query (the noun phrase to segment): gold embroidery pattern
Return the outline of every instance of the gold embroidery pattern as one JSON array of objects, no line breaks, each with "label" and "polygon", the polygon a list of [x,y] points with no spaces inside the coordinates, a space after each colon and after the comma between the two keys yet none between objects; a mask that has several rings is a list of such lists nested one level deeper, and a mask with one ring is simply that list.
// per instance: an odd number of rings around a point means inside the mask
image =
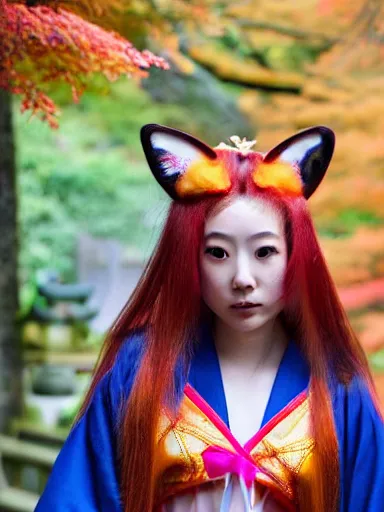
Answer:
[{"label": "gold embroidery pattern", "polygon": [[310,434],[309,427],[309,420],[310,420],[308,399],[306,399],[285,418],[280,422],[251,450],[252,457],[258,466],[263,470],[264,474],[262,478],[258,478],[259,481],[271,488],[281,492],[291,501],[295,501],[295,482],[300,474],[303,464],[311,454],[314,448],[314,441]]},{"label": "gold embroidery pattern", "polygon": [[[210,481],[205,469],[202,454],[208,446],[219,446],[229,451],[236,452],[230,441],[225,436],[212,422],[188,397],[184,396],[177,418],[173,420],[164,413],[159,424],[155,465],[155,474],[158,482],[157,503],[164,502],[166,498],[182,492],[187,489]],[[275,425],[271,429],[250,451],[251,456],[263,472],[256,475],[257,482],[269,488],[274,492],[283,496],[291,502],[295,502],[295,483],[301,476],[300,471],[304,463],[308,459],[314,448],[314,442],[309,433],[309,410],[307,398]],[[305,464],[306,470],[310,470],[310,464]]]},{"label": "gold embroidery pattern", "polygon": [[208,446],[215,445],[233,451],[233,447],[220,431],[189,398],[184,397],[178,416],[173,422],[169,416],[164,413],[160,421],[155,464],[155,473],[159,482],[159,499],[175,494],[186,488],[208,482],[209,478],[205,470],[202,454]]}]

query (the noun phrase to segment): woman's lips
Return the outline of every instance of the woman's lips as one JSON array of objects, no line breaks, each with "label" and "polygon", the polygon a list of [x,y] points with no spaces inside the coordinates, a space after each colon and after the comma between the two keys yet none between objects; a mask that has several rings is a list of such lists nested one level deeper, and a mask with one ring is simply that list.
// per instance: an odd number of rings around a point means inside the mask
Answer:
[{"label": "woman's lips", "polygon": [[257,304],[247,303],[238,303],[240,304],[236,304],[232,305],[230,309],[237,315],[235,316],[246,319],[254,316],[256,310],[262,306],[262,304],[258,303]]},{"label": "woman's lips", "polygon": [[246,302],[244,303],[238,303],[231,306],[231,308],[236,309],[244,310],[251,309],[262,306],[263,305],[259,303],[253,304],[255,303],[250,303]]}]

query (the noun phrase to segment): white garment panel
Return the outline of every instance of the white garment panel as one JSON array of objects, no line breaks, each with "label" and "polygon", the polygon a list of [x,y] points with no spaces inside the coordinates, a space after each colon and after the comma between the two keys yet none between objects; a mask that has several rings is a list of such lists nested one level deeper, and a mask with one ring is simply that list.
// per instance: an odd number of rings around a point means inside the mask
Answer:
[{"label": "white garment panel", "polygon": [[[169,499],[163,506],[161,512],[220,512],[220,508],[224,490],[224,480],[213,482],[195,488],[186,494],[176,496]],[[264,495],[262,500],[256,498],[256,493],[254,492],[253,501],[255,501],[254,505],[247,510],[250,512],[285,512],[285,509],[274,500],[269,492]],[[245,512],[244,501],[238,479],[235,477],[229,512]]]}]

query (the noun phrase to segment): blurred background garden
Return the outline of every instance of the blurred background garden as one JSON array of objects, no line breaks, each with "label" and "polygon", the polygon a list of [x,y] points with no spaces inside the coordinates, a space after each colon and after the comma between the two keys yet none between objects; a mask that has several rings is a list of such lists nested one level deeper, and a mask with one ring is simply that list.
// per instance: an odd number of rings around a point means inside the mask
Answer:
[{"label": "blurred background garden", "polygon": [[152,178],[141,148],[139,130],[146,123],[161,123],[193,134],[214,146],[235,134],[257,140],[256,150],[265,151],[299,130],[314,125],[327,125],[337,133],[335,156],[324,181],[309,203],[321,244],[344,305],[372,365],[381,401],[384,407],[384,7],[381,0],[240,0],[236,2],[208,0],[137,0],[8,2],[0,0],[0,255],[2,266],[0,281],[0,433],[0,510],[29,511],[41,490],[55,456],[70,428],[95,363],[105,333],[129,296],[155,244],[168,208],[168,199]]}]

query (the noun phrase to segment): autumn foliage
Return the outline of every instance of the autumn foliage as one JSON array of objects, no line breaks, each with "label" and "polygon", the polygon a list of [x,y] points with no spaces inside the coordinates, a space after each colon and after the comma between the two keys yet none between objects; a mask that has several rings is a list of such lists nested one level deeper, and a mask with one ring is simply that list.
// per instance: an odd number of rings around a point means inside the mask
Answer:
[{"label": "autumn foliage", "polygon": [[[239,108],[258,129],[259,150],[265,150],[296,131],[315,124],[327,124],[337,133],[336,153],[326,178],[310,203],[326,258],[345,305],[358,320],[356,328],[367,333],[363,339],[365,347],[384,346],[382,305],[383,301],[384,194],[383,177],[384,148],[382,138],[384,128],[383,71],[384,55],[384,3],[380,0],[295,0],[283,2],[264,0],[241,2],[206,0],[178,0],[174,2],[141,0],[22,0],[18,3],[0,0],[0,39],[0,84],[23,96],[23,107],[41,115],[53,126],[57,125],[57,109],[44,86],[52,82],[66,83],[73,89],[74,100],[81,94],[90,75],[102,72],[110,81],[124,74],[140,76],[151,66],[167,67],[166,63],[149,52],[139,52],[122,36],[101,28],[111,26],[130,39],[140,23],[146,25],[159,47],[164,47],[181,74],[193,74],[197,62],[223,80],[247,85],[237,99]],[[286,63],[298,47],[317,56],[301,67],[292,69]],[[116,24],[106,22],[107,7],[123,13]],[[370,316],[363,322],[363,315],[373,308],[381,320],[381,325]],[[217,38],[224,35],[231,40],[231,45],[217,44]],[[181,39],[188,42],[181,51]],[[263,56],[264,64],[254,56]],[[97,25],[91,24],[101,15]],[[380,343],[374,331],[380,333]]]},{"label": "autumn foliage", "polygon": [[384,44],[384,5],[382,0],[367,0],[356,2],[348,2],[344,0],[321,0],[324,10],[324,14],[327,19],[336,14],[349,21],[348,30],[336,42],[329,51],[322,56],[318,63],[318,68],[329,74],[341,74],[350,71],[356,71],[361,68],[383,70]]},{"label": "autumn foliage", "polygon": [[168,65],[164,60],[148,51],[140,52],[128,41],[116,33],[105,30],[97,25],[86,21],[78,15],[60,8],[56,9],[45,6],[28,7],[22,4],[15,4],[0,0],[0,38],[1,42],[0,53],[0,86],[23,96],[22,109],[29,110],[34,114],[38,113],[54,127],[57,127],[57,107],[44,90],[45,85],[52,83],[65,83],[71,86],[75,102],[84,90],[89,77],[95,73],[100,73],[112,81],[123,75],[145,75],[145,70],[152,66],[162,67],[167,70]]}]

